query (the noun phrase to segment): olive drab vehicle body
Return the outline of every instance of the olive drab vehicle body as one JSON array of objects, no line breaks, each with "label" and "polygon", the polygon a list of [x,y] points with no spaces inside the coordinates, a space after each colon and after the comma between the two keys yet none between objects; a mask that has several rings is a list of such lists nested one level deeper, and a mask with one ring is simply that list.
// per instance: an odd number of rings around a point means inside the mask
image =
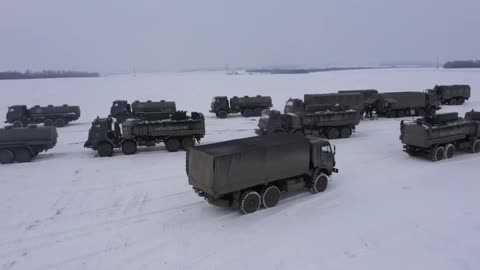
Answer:
[{"label": "olive drab vehicle body", "polygon": [[258,125],[258,129],[255,131],[257,135],[266,135],[275,133],[282,134],[301,134],[326,137],[330,139],[343,138],[348,138],[355,130],[360,121],[361,116],[358,112],[347,107],[338,105],[331,106],[325,105],[321,110],[311,113],[288,113],[282,114],[278,111],[274,110],[264,113],[260,119]]},{"label": "olive drab vehicle body", "polygon": [[397,117],[413,116],[434,115],[439,108],[440,101],[437,95],[428,91],[420,92],[406,91],[408,92],[392,92],[380,93],[377,102],[376,111],[378,116],[382,116],[390,118]]},{"label": "olive drab vehicle body", "polygon": [[284,108],[284,113],[312,113],[323,110],[324,106],[329,106],[340,105],[347,106],[352,109],[357,111],[362,115],[365,107],[364,102],[364,95],[360,93],[332,93],[328,94],[305,94],[303,101],[300,99],[288,99]]},{"label": "olive drab vehicle body", "polygon": [[114,148],[121,148],[123,153],[127,155],[135,154],[137,150],[137,146],[154,146],[163,142],[169,152],[174,152],[181,149],[185,150],[195,145],[195,141],[199,142],[205,136],[205,124],[203,114],[194,112],[189,116],[183,111],[177,111],[171,115],[170,119],[158,120],[146,120],[130,119],[122,123],[114,122],[111,117],[105,118],[98,118],[93,121],[89,133],[88,138],[83,147],[95,149],[101,157],[112,156]]},{"label": "olive drab vehicle body", "polygon": [[369,106],[373,107],[375,106],[378,99],[378,90],[372,89],[367,89],[363,90],[341,90],[337,92],[341,94],[352,93],[358,93],[363,95],[364,97],[364,106],[363,111],[369,110],[368,109]]},{"label": "olive drab vehicle body", "polygon": [[261,116],[261,112],[268,110],[273,106],[271,96],[262,96],[259,95],[250,97],[249,96],[239,97],[235,96],[229,99],[225,96],[217,96],[213,98],[210,108],[210,112],[215,113],[218,118],[226,118],[230,114],[241,113],[244,117]]},{"label": "olive drab vehicle body", "polygon": [[187,151],[186,162],[188,181],[198,195],[206,198],[210,204],[239,209],[245,213],[255,212],[260,206],[269,207],[275,206],[280,197],[280,192],[287,191],[295,191],[309,189],[316,193],[326,189],[329,177],[334,173],[339,171],[335,168],[335,152],[327,140],[293,135],[273,135],[271,136],[246,138],[193,147]]},{"label": "olive drab vehicle body", "polygon": [[28,109],[26,105],[18,105],[10,106],[8,109],[5,123],[10,123],[17,127],[27,126],[29,124],[38,124],[42,123],[46,126],[51,126],[62,127],[73,121],[80,119],[81,114],[79,106],[71,106],[66,104],[61,106],[52,106],[54,105],[42,106],[36,105]]},{"label": "olive drab vehicle body", "polygon": [[425,156],[429,158],[433,161],[437,161],[446,158],[452,158],[455,154],[457,150],[462,150],[473,153],[480,153],[480,112],[471,111],[466,113],[465,118],[458,117],[458,113],[452,113],[438,114],[434,116],[427,116],[418,119],[412,122],[406,122],[402,121],[400,127],[401,132],[400,139],[403,144],[404,151],[412,156]]},{"label": "olive drab vehicle body", "polygon": [[41,126],[31,125],[27,127],[18,127],[8,126],[4,128],[0,128],[0,163],[4,164],[11,163],[15,161],[20,162],[29,162],[42,151],[46,151],[52,148],[56,145],[58,136],[56,128],[51,126],[47,127]]},{"label": "olive drab vehicle body", "polygon": [[468,85],[437,85],[430,91],[438,95],[440,100],[441,104],[448,105],[462,105],[465,101],[469,99],[471,94],[471,87]]},{"label": "olive drab vehicle body", "polygon": [[173,101],[167,101],[163,100],[159,101],[153,101],[149,100],[145,102],[135,101],[131,105],[125,100],[115,100],[112,104],[110,112],[110,116],[120,123],[125,121],[130,118],[134,119],[147,120],[159,120],[168,119],[176,110],[176,103]]}]

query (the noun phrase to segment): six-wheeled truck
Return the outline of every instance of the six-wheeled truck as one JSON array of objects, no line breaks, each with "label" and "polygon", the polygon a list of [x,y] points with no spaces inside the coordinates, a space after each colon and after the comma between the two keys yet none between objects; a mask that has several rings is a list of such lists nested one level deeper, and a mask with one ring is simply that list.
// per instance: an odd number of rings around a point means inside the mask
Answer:
[{"label": "six-wheeled truck", "polygon": [[340,93],[338,94],[333,93],[329,94],[304,94],[304,100],[298,99],[288,99],[284,108],[284,113],[312,113],[323,110],[324,106],[329,106],[340,105],[347,106],[363,115],[364,109],[364,95],[360,93]]},{"label": "six-wheeled truck", "polygon": [[54,105],[42,106],[36,105],[32,108],[28,109],[26,105],[18,105],[10,106],[8,109],[5,123],[10,123],[17,127],[21,127],[26,126],[29,124],[38,124],[42,123],[46,126],[50,126],[63,127],[72,121],[78,120],[81,114],[79,106],[70,106],[66,104],[61,106],[52,106]]},{"label": "six-wheeled truck", "polygon": [[470,98],[471,87],[468,85],[436,85],[433,90],[428,90],[438,95],[440,100],[441,104],[450,105],[460,105],[464,104],[464,102]]},{"label": "six-wheeled truck", "polygon": [[88,139],[83,146],[98,151],[99,156],[104,157],[112,156],[114,148],[121,148],[123,153],[127,155],[135,154],[137,150],[137,146],[154,146],[159,143],[163,142],[169,152],[174,152],[181,149],[185,150],[195,145],[195,141],[199,142],[205,136],[205,127],[204,116],[200,113],[192,112],[191,116],[187,116],[186,112],[180,111],[173,113],[170,119],[149,121],[145,120],[128,120],[122,123],[114,122],[111,117],[105,118],[98,118],[93,121],[89,132]]},{"label": "six-wheeled truck", "polygon": [[429,158],[433,161],[438,161],[447,158],[452,158],[455,154],[457,150],[462,150],[473,153],[480,153],[480,112],[471,111],[466,113],[465,118],[459,118],[457,113],[452,113],[438,114],[434,116],[426,116],[415,121],[407,123],[402,121],[400,126],[401,132],[400,139],[403,144],[404,151],[412,156],[425,156]]},{"label": "six-wheeled truck", "polygon": [[315,193],[324,191],[327,187],[330,176],[338,171],[335,167],[335,152],[328,141],[318,138],[310,138],[294,135],[272,135],[240,139],[211,144],[192,147],[187,151],[186,160],[187,175],[189,183],[197,194],[207,199],[210,204],[238,209],[245,213],[252,213],[256,211],[262,206],[266,208],[273,207],[279,202],[281,192],[289,191],[310,190]]},{"label": "six-wheeled truck", "polygon": [[239,97],[235,96],[229,100],[226,96],[217,96],[213,98],[210,109],[210,112],[215,113],[218,118],[227,118],[228,114],[241,113],[243,117],[261,116],[262,112],[268,110],[273,106],[271,97],[267,96],[262,96],[258,95],[250,98],[249,96]]},{"label": "six-wheeled truck", "polygon": [[130,118],[134,119],[147,120],[159,120],[168,119],[176,110],[176,105],[174,101],[168,101],[162,100],[157,102],[149,100],[145,102],[135,101],[131,105],[125,100],[117,100],[113,101],[110,112],[110,116],[120,123],[125,121]]},{"label": "six-wheeled truck", "polygon": [[435,115],[436,111],[440,109],[440,101],[437,95],[428,91],[424,92],[394,92],[380,93],[377,102],[376,111],[378,116],[381,116],[389,118],[399,117],[412,116]]},{"label": "six-wheeled truck", "polygon": [[34,125],[30,125],[27,127],[18,127],[8,126],[0,129],[0,164],[7,164],[16,161],[20,163],[29,162],[42,151],[46,151],[54,147],[57,142],[57,131],[55,127],[41,127]]},{"label": "six-wheeled truck", "polygon": [[358,112],[354,110],[346,108],[343,106],[336,105],[334,106],[328,106],[328,109],[323,108],[322,110],[312,113],[288,113],[282,114],[278,111],[274,110],[264,113],[260,119],[258,125],[258,129],[255,131],[257,135],[266,135],[275,133],[284,134],[292,133],[290,134],[321,136],[331,139],[342,138],[349,138],[360,121],[360,116]]}]

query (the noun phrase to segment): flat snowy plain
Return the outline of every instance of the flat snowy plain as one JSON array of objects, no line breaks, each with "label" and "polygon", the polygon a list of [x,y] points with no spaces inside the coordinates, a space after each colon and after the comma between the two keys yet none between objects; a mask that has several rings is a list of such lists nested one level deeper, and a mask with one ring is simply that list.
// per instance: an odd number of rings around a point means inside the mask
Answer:
[{"label": "flat snowy plain", "polygon": [[185,152],[168,153],[163,145],[151,148],[141,148],[135,156],[125,156],[119,150],[112,158],[99,158],[93,150],[82,148],[91,122],[97,115],[106,116],[114,99],[143,100],[175,100],[179,109],[202,112],[206,115],[207,134],[202,143],[212,143],[230,139],[253,136],[258,118],[246,119],[237,115],[221,121],[208,112],[211,98],[216,95],[271,95],[276,109],[282,109],[287,98],[346,89],[374,88],[383,91],[421,91],[437,84],[471,84],[473,97],[462,106],[444,106],[442,112],[480,110],[480,70],[386,69],[316,73],[293,75],[247,75],[229,76],[220,72],[164,73],[112,76],[87,79],[71,79],[0,81],[0,116],[4,117],[9,104],[75,104],[81,106],[82,116],[79,121],[59,130],[59,142],[53,150],[40,154],[32,163],[0,165],[0,269],[103,269],[382,269],[480,269],[480,155],[460,154],[452,159],[434,163],[420,158],[412,158],[403,152],[399,137],[400,119],[363,120],[351,138],[331,141],[336,145],[338,174],[334,175],[325,193],[313,195],[309,192],[286,194],[277,206],[248,215],[229,209],[214,207],[196,195],[188,184],[185,169]]}]

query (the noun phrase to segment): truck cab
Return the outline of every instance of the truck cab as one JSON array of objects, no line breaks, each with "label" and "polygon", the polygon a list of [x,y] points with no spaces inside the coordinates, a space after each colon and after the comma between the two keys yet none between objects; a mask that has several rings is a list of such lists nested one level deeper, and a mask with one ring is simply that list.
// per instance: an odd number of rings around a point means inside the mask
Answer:
[{"label": "truck cab", "polygon": [[272,133],[281,132],[282,130],[282,116],[280,112],[275,110],[271,110],[273,111],[269,111],[263,112],[261,117],[259,120],[258,125],[258,129],[256,130],[256,134],[259,135],[266,135]]},{"label": "truck cab", "polygon": [[113,124],[113,121],[111,117],[105,118],[101,118],[97,117],[92,123],[89,133],[88,138],[83,147],[93,148],[91,149],[97,150],[99,146],[103,143],[108,143],[112,145],[112,146],[117,144],[119,139],[121,136],[120,128],[118,123]]},{"label": "truck cab", "polygon": [[304,112],[305,108],[304,103],[301,99],[294,99],[290,98],[286,103],[284,109],[284,113],[291,113]]},{"label": "truck cab", "polygon": [[5,123],[15,123],[15,126],[18,127],[20,123],[24,126],[27,124],[28,120],[28,112],[29,112],[26,105],[15,105],[9,107],[7,112],[6,119]]},{"label": "truck cab", "polygon": [[311,168],[316,168],[330,176],[334,172],[339,172],[335,167],[336,163],[335,158],[336,150],[334,145],[333,150],[329,140],[322,139],[317,137],[310,136],[306,136],[310,140],[311,148],[310,146],[311,155],[310,153],[311,164]]},{"label": "truck cab", "polygon": [[223,110],[227,111],[229,107],[229,102],[227,97],[225,96],[218,96],[214,97],[211,103],[211,107],[210,112],[215,113],[216,113],[221,110]]}]

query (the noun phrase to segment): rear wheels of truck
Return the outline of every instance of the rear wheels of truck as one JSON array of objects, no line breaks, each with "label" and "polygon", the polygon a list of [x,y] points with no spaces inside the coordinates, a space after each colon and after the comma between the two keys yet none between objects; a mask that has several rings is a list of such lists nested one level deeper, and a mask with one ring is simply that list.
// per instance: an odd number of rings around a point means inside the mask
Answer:
[{"label": "rear wheels of truck", "polygon": [[54,126],[54,121],[51,119],[46,119],[43,124],[45,125],[43,126]]},{"label": "rear wheels of truck", "polygon": [[24,163],[29,162],[32,160],[33,156],[32,154],[29,150],[25,149],[19,149],[15,151],[15,160],[20,163]]},{"label": "rear wheels of truck", "polygon": [[339,130],[336,128],[329,128],[327,132],[327,135],[328,139],[334,139],[338,138],[339,134]]},{"label": "rear wheels of truck", "polygon": [[57,118],[59,119],[56,119],[54,125],[55,123],[55,127],[65,127],[66,123],[67,122],[63,119],[61,118]]},{"label": "rear wheels of truck", "polygon": [[252,190],[248,190],[244,192],[243,192],[240,199],[240,210],[245,214],[247,214],[255,212],[260,208],[261,204],[261,198],[258,192]]},{"label": "rear wheels of truck", "polygon": [[247,109],[243,111],[243,115],[246,117],[252,117],[253,115],[253,111],[251,109]]},{"label": "rear wheels of truck", "polygon": [[179,150],[181,146],[180,141],[176,138],[169,138],[165,143],[166,149],[170,152],[175,152]]},{"label": "rear wheels of truck", "polygon": [[262,115],[262,110],[263,109],[257,108],[253,110],[253,116],[258,117]]},{"label": "rear wheels of truck", "polygon": [[474,153],[480,153],[480,139],[479,141],[478,139],[474,141],[472,145],[471,152]]},{"label": "rear wheels of truck", "polygon": [[100,157],[111,157],[113,154],[113,146],[109,143],[103,143],[101,144],[100,144],[97,150],[98,153]]},{"label": "rear wheels of truck", "polygon": [[137,145],[135,141],[131,140],[127,140],[122,143],[122,152],[126,155],[132,155],[136,153],[137,149]]},{"label": "rear wheels of truck", "polygon": [[431,157],[432,161],[439,161],[443,159],[445,155],[445,148],[441,146],[437,146],[432,150]]},{"label": "rear wheels of truck", "polygon": [[226,111],[222,110],[221,110],[216,113],[217,117],[223,119],[227,118],[228,114]]},{"label": "rear wheels of truck", "polygon": [[452,158],[455,154],[456,150],[455,146],[453,144],[449,144],[445,146],[445,157],[448,159]]},{"label": "rear wheels of truck", "polygon": [[457,101],[456,98],[452,98],[449,102],[449,105],[457,105]]},{"label": "rear wheels of truck", "polygon": [[280,198],[280,189],[276,186],[272,185],[266,187],[262,190],[261,195],[262,203],[263,207],[268,208],[273,207],[279,202]]},{"label": "rear wheels of truck", "polygon": [[22,121],[17,120],[13,122],[12,125],[13,127],[18,128],[23,127],[23,125]]},{"label": "rear wheels of truck", "polygon": [[346,138],[350,137],[352,133],[352,129],[349,127],[343,127],[342,129],[341,127],[340,136],[342,138]]},{"label": "rear wheels of truck", "polygon": [[181,141],[181,149],[186,151],[187,150],[191,147],[193,147],[195,144],[195,142],[193,138],[191,137],[183,137]]},{"label": "rear wheels of truck", "polygon": [[458,97],[457,100],[457,104],[460,105],[464,104],[465,103],[465,99],[462,97]]},{"label": "rear wheels of truck", "polygon": [[3,164],[8,164],[13,162],[14,160],[14,153],[12,151],[8,150],[1,150],[0,153],[0,163]]}]

